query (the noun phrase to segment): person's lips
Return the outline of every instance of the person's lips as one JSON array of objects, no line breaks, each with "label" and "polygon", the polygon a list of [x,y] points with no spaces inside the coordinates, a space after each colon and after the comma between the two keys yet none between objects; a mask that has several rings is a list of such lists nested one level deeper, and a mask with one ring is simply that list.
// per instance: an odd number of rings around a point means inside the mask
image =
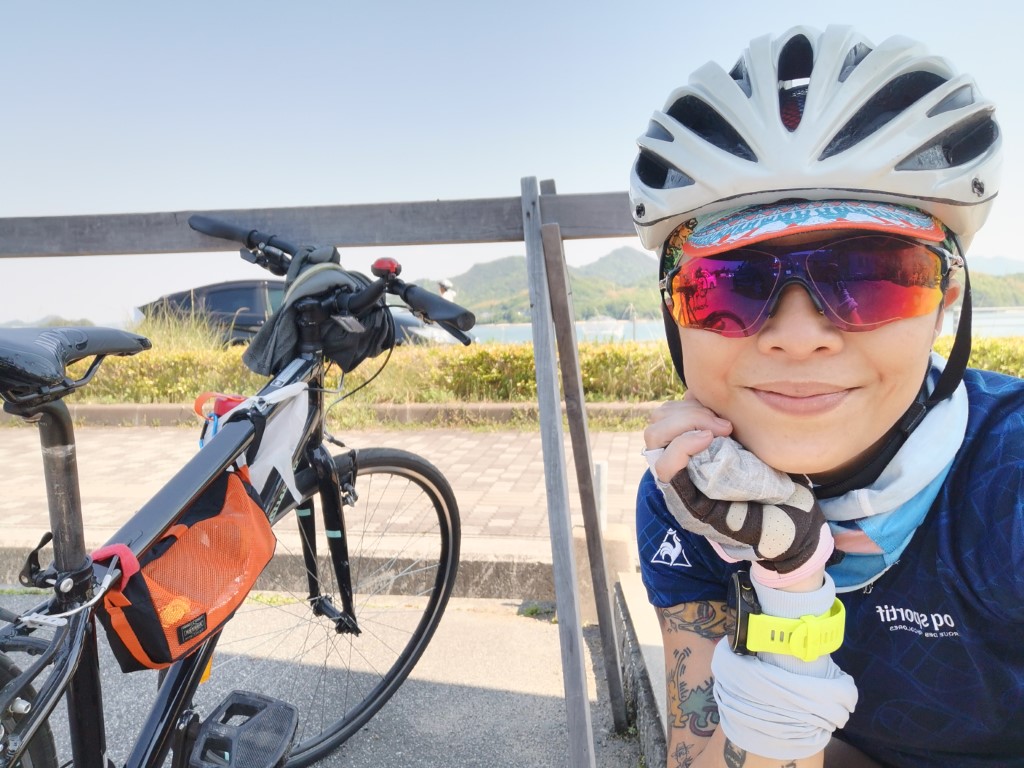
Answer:
[{"label": "person's lips", "polygon": [[764,404],[776,410],[795,415],[818,415],[839,407],[855,389],[853,388],[818,382],[782,382],[756,385],[749,389]]}]

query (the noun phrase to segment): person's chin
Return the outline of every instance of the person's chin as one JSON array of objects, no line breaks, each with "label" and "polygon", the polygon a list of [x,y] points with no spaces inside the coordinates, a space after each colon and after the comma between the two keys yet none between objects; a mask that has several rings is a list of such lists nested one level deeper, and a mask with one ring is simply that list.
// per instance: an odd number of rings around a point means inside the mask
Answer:
[{"label": "person's chin", "polygon": [[811,442],[792,437],[781,438],[771,435],[748,436],[748,441],[744,442],[743,435],[737,435],[737,440],[747,449],[768,465],[788,474],[815,476],[831,473],[849,461],[849,456],[840,456],[834,449],[840,444],[837,439],[822,439]]}]

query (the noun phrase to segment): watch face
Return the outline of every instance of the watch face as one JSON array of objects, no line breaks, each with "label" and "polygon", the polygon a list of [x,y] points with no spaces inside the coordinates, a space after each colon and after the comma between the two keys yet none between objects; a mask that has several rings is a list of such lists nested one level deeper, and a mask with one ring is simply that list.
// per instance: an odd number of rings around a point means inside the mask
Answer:
[{"label": "watch face", "polygon": [[729,625],[728,629],[732,650],[738,654],[745,655],[750,653],[747,647],[748,621],[750,613],[761,613],[761,609],[755,592],[750,581],[748,572],[740,570],[733,573],[730,583],[727,602]]}]

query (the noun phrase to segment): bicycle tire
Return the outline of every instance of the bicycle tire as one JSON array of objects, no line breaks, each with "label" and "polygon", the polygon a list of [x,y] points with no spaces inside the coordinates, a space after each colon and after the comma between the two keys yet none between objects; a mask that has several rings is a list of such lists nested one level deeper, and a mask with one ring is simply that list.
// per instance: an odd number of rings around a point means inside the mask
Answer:
[{"label": "bicycle tire", "polygon": [[[392,448],[368,448],[357,451],[356,504],[344,509],[356,613],[361,635],[336,634],[332,623],[314,615],[309,607],[299,532],[289,535],[277,520],[278,546],[274,559],[245,603],[225,629],[213,661],[212,675],[223,698],[225,682],[235,689],[259,692],[290,703],[299,710],[299,728],[287,765],[293,768],[309,765],[340,746],[382,708],[408,676],[431,640],[453,589],[459,559],[460,525],[457,504],[449,483],[435,466],[415,454]],[[318,562],[325,593],[336,589],[318,512]],[[195,701],[204,709],[202,697],[209,695],[201,685]]]},{"label": "bicycle tire", "polygon": [[[44,722],[39,727],[19,761],[15,764],[15,768],[55,768],[59,766],[54,739],[48,723]],[[13,661],[4,655],[0,653],[0,690],[19,674],[18,668]],[[0,725],[7,730],[12,730],[13,722],[9,714],[2,714],[0,718]],[[35,690],[29,689],[26,693],[29,701],[35,701]]]}]

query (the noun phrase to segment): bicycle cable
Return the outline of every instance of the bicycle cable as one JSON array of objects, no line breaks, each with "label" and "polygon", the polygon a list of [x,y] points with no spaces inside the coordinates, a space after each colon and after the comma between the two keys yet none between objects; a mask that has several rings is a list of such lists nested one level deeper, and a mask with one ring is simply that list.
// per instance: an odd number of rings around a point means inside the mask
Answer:
[{"label": "bicycle cable", "polygon": [[86,602],[66,612],[54,614],[41,614],[35,612],[18,617],[21,624],[30,624],[56,626],[64,625],[64,621],[57,622],[53,620],[58,619],[64,620],[91,607],[99,601],[109,589],[115,577],[115,570],[118,563],[118,555],[113,555],[108,570],[98,587],[93,597]]},{"label": "bicycle cable", "polygon": [[[385,358],[381,365],[372,375],[359,385],[350,391],[341,395],[329,404],[325,410],[325,415],[332,408],[343,400],[353,395],[371,383],[384,369],[387,365],[393,352],[393,347],[389,349]],[[329,390],[325,389],[321,390],[325,393],[340,393],[343,388],[343,384],[346,373],[342,371],[338,388]],[[333,367],[333,362],[328,368]]]},{"label": "bicycle cable", "polygon": [[[346,447],[344,443],[333,436],[326,428],[327,420],[327,416],[331,410],[343,400],[349,397],[364,388],[380,375],[388,363],[392,355],[394,347],[390,347],[385,358],[378,369],[367,379],[358,386],[346,393],[342,394],[330,403],[324,410],[324,416],[323,420],[324,428],[324,437],[330,442],[340,447]],[[338,388],[330,390],[321,390],[325,393],[338,393],[342,392],[346,373],[342,370]],[[332,362],[327,369],[328,370],[334,366]]]}]

